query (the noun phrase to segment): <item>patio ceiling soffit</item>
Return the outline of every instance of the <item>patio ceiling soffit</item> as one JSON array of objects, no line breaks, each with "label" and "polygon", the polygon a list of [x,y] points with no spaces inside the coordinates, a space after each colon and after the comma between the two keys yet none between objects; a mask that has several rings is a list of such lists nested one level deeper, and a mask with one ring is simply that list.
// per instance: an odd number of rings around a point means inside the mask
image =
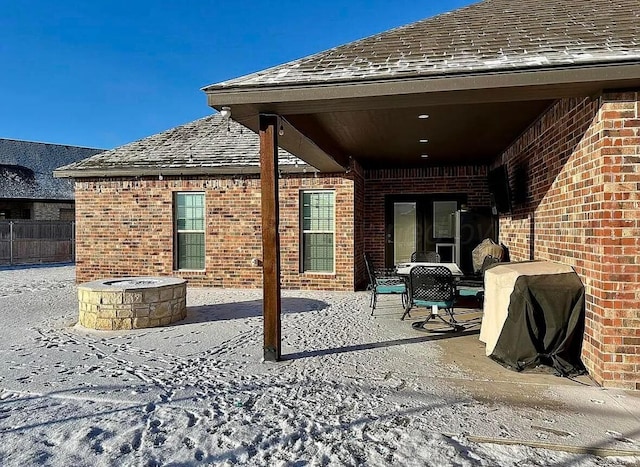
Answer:
[{"label": "patio ceiling soffit", "polygon": [[[231,107],[231,118],[258,134],[260,126],[260,115],[272,115],[278,118],[278,146],[301,159],[320,172],[344,172],[348,170],[350,164],[349,157],[336,148],[330,145],[320,146],[280,114],[267,110],[257,109],[252,106],[243,105]],[[212,106],[220,112],[226,105]]]}]

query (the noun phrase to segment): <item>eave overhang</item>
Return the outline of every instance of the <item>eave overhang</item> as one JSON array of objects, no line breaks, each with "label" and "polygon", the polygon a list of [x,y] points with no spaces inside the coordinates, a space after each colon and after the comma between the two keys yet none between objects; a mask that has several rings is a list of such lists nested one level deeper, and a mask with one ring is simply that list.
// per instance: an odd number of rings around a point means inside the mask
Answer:
[{"label": "eave overhang", "polygon": [[346,115],[351,112],[411,109],[419,107],[545,101],[570,97],[595,97],[605,90],[640,88],[640,58],[634,57],[629,59],[599,63],[520,69],[508,69],[427,76],[347,81],[248,86],[211,85],[205,88],[208,105],[218,110],[231,107],[232,118],[257,133],[259,113],[271,113],[280,116],[286,125],[284,135],[279,137],[279,146],[322,171],[334,171],[339,167],[348,168],[350,156],[333,139],[316,124],[311,138],[308,127],[295,127],[291,122],[301,120],[295,116]]},{"label": "eave overhang", "polygon": [[[239,176],[260,174],[260,167],[256,165],[254,166],[222,167],[166,168],[148,167],[142,168],[107,168],[85,169],[71,169],[57,170],[52,173],[55,178],[72,178],[76,179],[89,178],[149,177],[172,176],[228,176],[235,175]],[[279,171],[283,173],[312,173],[316,171],[314,168],[304,165],[279,165]]]},{"label": "eave overhang", "polygon": [[[314,112],[362,110],[374,108],[380,104],[388,105],[389,97],[393,96],[397,106],[415,106],[415,96],[431,96],[430,101],[435,104],[447,103],[464,99],[470,102],[520,100],[524,92],[535,95],[542,99],[578,96],[601,89],[634,86],[640,82],[640,59],[636,58],[630,61],[522,70],[507,70],[422,77],[385,79],[288,85],[219,87],[213,86],[203,88],[207,95],[208,105],[219,110],[224,106],[250,105],[263,112],[276,108],[280,114],[310,113]],[[487,96],[487,90],[501,90],[499,94],[493,93]]]}]

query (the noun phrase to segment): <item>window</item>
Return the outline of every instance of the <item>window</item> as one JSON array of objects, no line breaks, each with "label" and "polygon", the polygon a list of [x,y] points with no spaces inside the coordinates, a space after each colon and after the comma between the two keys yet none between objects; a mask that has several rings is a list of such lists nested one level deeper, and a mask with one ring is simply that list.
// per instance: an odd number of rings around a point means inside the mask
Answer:
[{"label": "window", "polygon": [[455,237],[455,213],[457,209],[457,201],[434,201],[433,206],[433,238],[451,238]]},{"label": "window", "polygon": [[205,251],[204,212],[204,193],[190,193],[176,193],[174,201],[175,211],[175,223],[174,227],[175,237],[175,259],[176,269],[204,270]]},{"label": "window", "polygon": [[59,219],[65,221],[74,221],[75,219],[75,212],[73,208],[60,208],[59,211]]},{"label": "window", "polygon": [[334,266],[334,193],[330,191],[303,191],[301,195],[302,250],[301,267],[302,272],[334,272]]}]

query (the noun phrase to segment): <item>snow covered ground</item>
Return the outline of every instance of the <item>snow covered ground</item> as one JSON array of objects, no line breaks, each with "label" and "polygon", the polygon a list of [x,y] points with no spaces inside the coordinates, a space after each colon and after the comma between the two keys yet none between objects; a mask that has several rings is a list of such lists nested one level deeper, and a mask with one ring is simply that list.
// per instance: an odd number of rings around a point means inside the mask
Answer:
[{"label": "snow covered ground", "polygon": [[[0,269],[0,355],[0,466],[159,466],[163,465],[376,466],[603,466],[640,465],[640,457],[600,457],[512,445],[471,442],[469,434],[478,433],[504,440],[515,439],[534,425],[554,442],[554,410],[503,407],[477,401],[451,380],[465,377],[464,370],[443,362],[439,341],[417,340],[406,321],[370,318],[366,293],[283,292],[283,351],[288,360],[277,363],[262,363],[261,291],[188,288],[188,319],[171,327],[111,333],[84,330],[76,326],[77,308],[73,266]],[[639,442],[624,438],[630,449],[640,450]],[[604,430],[593,421],[593,431]]]}]

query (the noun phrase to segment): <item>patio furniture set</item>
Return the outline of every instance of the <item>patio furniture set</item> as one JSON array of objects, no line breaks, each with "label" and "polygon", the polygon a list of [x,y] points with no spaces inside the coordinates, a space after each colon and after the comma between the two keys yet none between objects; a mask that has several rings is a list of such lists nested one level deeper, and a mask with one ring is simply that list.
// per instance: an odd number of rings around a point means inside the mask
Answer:
[{"label": "patio furniture set", "polygon": [[[378,295],[397,294],[401,295],[401,300],[404,311],[401,320],[411,316],[410,311],[415,308],[426,308],[430,311],[425,320],[413,323],[414,329],[425,330],[425,326],[431,319],[438,319],[447,325],[447,330],[459,331],[461,327],[455,318],[454,307],[457,299],[464,297],[474,297],[481,308],[483,298],[483,279],[484,271],[500,260],[491,256],[486,257],[478,274],[470,277],[465,276],[456,263],[440,263],[436,252],[414,252],[411,256],[411,262],[398,264],[395,268],[379,269],[374,268],[370,256],[365,252],[365,262],[370,281],[368,288],[371,292],[370,308],[372,317],[377,303]],[[440,313],[441,309],[445,311],[444,315]]]},{"label": "patio furniture set", "polygon": [[550,262],[536,261],[509,263],[490,255],[484,257],[479,271],[472,277],[465,276],[456,263],[439,263],[436,255],[414,254],[411,262],[398,264],[395,268],[380,270],[373,267],[370,256],[365,253],[365,261],[370,280],[371,299],[370,304],[372,317],[376,306],[378,295],[400,294],[404,311],[401,318],[411,317],[411,311],[417,308],[426,308],[427,312],[425,319],[411,323],[413,328],[420,331],[437,332],[462,331],[470,321],[464,321],[465,327],[456,319],[455,307],[466,297],[473,297],[482,311],[482,324],[480,330],[480,340],[486,344],[486,355],[506,367],[519,371],[541,365],[552,367],[557,374],[565,376],[580,374],[585,370],[580,359],[581,336],[584,326],[584,289],[579,278],[570,266]]}]

